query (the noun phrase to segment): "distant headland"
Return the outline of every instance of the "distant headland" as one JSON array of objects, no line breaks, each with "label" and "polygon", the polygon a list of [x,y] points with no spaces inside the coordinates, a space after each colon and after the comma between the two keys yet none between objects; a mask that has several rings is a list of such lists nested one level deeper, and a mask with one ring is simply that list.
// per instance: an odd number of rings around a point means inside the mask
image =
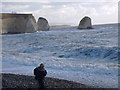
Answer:
[{"label": "distant headland", "polygon": [[[40,19],[37,23],[33,15],[31,14],[24,14],[10,13],[0,13],[0,27],[2,27],[2,29],[0,29],[0,34],[11,34],[26,33],[32,33],[38,31],[43,31],[45,30],[46,32],[46,26],[48,31],[49,30],[49,26],[48,21],[44,18],[40,17]],[[42,22],[41,24],[40,21]],[[40,24],[39,26],[39,22]]]}]

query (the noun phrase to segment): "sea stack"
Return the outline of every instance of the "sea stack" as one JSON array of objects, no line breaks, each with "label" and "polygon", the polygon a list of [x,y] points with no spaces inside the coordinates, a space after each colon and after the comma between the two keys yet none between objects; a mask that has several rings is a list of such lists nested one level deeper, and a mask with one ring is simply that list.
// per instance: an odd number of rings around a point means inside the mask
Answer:
[{"label": "sea stack", "polygon": [[11,34],[26,33],[30,33],[38,31],[37,30],[37,26],[34,16],[31,14],[18,14],[14,13],[16,14],[12,13],[0,13],[0,21],[2,21],[2,23],[0,23],[0,27],[1,25],[2,29],[0,29],[0,34]]},{"label": "sea stack", "polygon": [[37,23],[38,27],[38,31],[48,31],[50,27],[48,22],[45,18],[41,17],[40,16]]},{"label": "sea stack", "polygon": [[86,16],[80,21],[78,28],[79,29],[92,29],[92,27],[91,18]]}]

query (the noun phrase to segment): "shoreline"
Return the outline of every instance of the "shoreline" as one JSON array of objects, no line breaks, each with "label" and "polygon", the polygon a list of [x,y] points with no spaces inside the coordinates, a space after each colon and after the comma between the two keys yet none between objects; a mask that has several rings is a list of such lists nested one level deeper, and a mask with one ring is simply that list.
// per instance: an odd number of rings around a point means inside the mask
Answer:
[{"label": "shoreline", "polygon": [[[34,76],[23,75],[15,74],[11,74],[1,73],[0,75],[2,75],[2,87],[3,89],[10,88],[14,88],[12,89],[19,88],[32,88],[30,89],[34,88],[38,88],[38,86],[37,82],[34,78]],[[45,84],[46,88],[91,88],[87,86],[86,86],[83,84],[71,81],[60,79],[48,77],[45,77]]]}]

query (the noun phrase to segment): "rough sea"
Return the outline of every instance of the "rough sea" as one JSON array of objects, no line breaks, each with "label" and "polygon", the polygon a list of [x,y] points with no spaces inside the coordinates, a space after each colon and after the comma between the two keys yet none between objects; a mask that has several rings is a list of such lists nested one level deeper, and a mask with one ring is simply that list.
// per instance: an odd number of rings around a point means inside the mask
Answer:
[{"label": "rough sea", "polygon": [[79,30],[75,27],[62,28],[56,29],[52,29],[49,31],[42,31],[34,33],[18,34],[13,34],[1,35],[2,39],[2,72],[5,73],[12,73],[17,74],[32,75],[33,77],[33,69],[39,65],[40,63],[44,63],[46,65],[46,69],[48,72],[47,77],[52,77],[57,78],[79,82],[86,85],[94,87],[111,88],[117,88],[118,86],[118,70],[120,65],[118,63],[118,24],[107,24],[105,25],[96,25],[92,27],[95,29],[85,30]]}]

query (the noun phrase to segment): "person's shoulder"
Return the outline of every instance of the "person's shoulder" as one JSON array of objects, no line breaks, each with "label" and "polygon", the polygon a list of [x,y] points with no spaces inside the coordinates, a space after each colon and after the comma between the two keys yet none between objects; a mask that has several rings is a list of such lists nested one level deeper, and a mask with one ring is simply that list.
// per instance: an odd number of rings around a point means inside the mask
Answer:
[{"label": "person's shoulder", "polygon": [[39,67],[35,67],[34,70],[37,70],[38,68]]}]

